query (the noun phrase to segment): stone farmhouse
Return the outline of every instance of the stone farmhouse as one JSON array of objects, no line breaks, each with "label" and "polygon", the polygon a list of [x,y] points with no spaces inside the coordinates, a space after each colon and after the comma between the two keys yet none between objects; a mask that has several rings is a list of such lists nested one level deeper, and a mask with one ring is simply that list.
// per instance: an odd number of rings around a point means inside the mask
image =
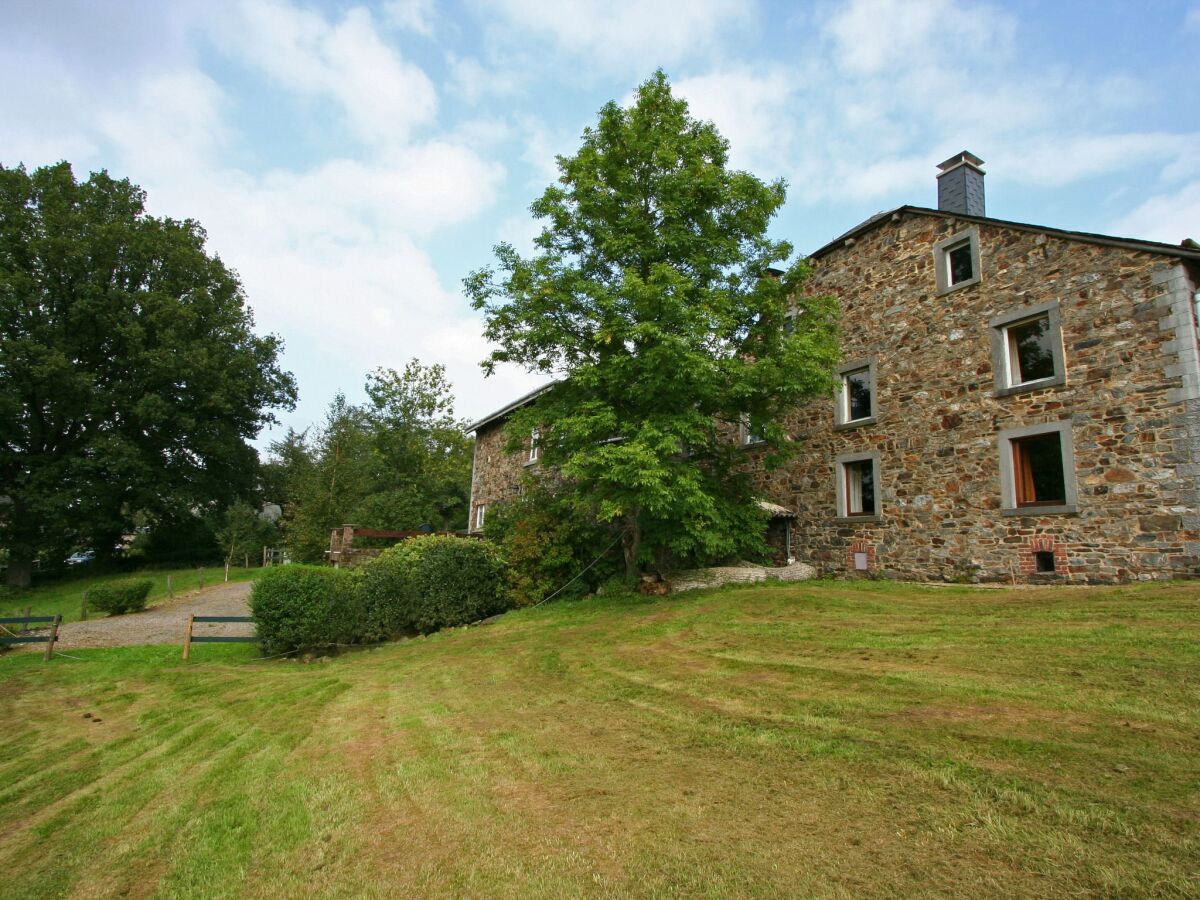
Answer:
[{"label": "stone farmhouse", "polygon": [[[875,215],[814,252],[810,291],[837,296],[842,308],[843,360],[838,395],[794,410],[786,424],[803,448],[785,467],[766,472],[752,434],[738,436],[771,520],[767,534],[778,561],[804,561],[824,574],[853,573],[919,580],[1103,582],[1200,575],[1200,345],[1198,335],[1200,248],[1056,229],[990,218],[985,214],[983,161],[965,151],[939,165],[937,209],[906,206]],[[489,506],[517,494],[524,474],[538,465],[536,434],[519,455],[504,453],[503,424],[511,411],[536,400],[537,391],[476,422],[471,529],[481,529]]]}]

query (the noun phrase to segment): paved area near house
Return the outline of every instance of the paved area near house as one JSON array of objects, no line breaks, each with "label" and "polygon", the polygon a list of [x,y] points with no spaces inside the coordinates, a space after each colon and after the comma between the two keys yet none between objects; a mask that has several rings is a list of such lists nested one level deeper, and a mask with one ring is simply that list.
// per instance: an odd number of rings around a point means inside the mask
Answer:
[{"label": "paved area near house", "polygon": [[[181,642],[188,614],[241,616],[249,614],[248,599],[252,585],[249,581],[212,586],[157,605],[141,612],[61,625],[57,648],[62,650],[143,645]],[[253,633],[252,623],[215,623],[196,625],[196,633],[210,635],[244,635]],[[22,645],[42,653],[44,644]]]}]

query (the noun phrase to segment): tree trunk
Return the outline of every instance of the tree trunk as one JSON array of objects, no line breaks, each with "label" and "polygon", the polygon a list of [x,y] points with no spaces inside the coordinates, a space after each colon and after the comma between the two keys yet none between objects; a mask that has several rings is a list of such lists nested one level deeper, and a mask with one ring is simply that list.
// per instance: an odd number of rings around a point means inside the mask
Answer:
[{"label": "tree trunk", "polygon": [[625,564],[625,579],[630,585],[634,585],[638,582],[640,574],[639,560],[642,536],[640,523],[637,512],[628,514],[625,518],[625,526],[622,541]]},{"label": "tree trunk", "polygon": [[15,547],[10,549],[9,560],[6,573],[6,583],[8,587],[23,588],[31,587],[32,573],[32,554],[28,548],[22,547]]}]

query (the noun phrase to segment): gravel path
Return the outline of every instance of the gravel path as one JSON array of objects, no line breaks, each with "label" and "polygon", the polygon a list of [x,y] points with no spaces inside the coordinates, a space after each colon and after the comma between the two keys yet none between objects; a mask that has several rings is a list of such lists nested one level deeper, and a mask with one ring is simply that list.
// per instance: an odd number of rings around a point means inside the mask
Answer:
[{"label": "gravel path", "polygon": [[[172,643],[181,643],[188,614],[244,616],[249,614],[248,599],[251,587],[250,581],[218,585],[171,600],[141,612],[61,625],[58,647],[62,650]],[[252,623],[196,624],[194,633],[209,635],[253,635]],[[20,645],[43,653],[44,644]]]}]

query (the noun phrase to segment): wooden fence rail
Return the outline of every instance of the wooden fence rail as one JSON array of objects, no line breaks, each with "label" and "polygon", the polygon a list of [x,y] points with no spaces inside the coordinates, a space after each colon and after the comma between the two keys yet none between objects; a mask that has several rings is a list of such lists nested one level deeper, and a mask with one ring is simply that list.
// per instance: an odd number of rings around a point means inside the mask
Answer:
[{"label": "wooden fence rail", "polygon": [[43,658],[48,661],[52,655],[54,646],[58,639],[62,615],[46,616],[31,616],[27,614],[19,617],[8,617],[0,618],[0,626],[15,625],[23,625],[23,631],[28,631],[29,623],[52,623],[48,634],[42,635],[16,634],[10,633],[6,627],[0,635],[0,643],[5,644],[32,643],[46,642],[47,646]]},{"label": "wooden fence rail", "polygon": [[253,623],[253,618],[249,616],[202,616],[193,614],[188,616],[183,642],[182,659],[187,660],[190,656],[190,647],[192,643],[253,643],[258,641],[257,636],[194,635],[193,631],[195,623]]}]

